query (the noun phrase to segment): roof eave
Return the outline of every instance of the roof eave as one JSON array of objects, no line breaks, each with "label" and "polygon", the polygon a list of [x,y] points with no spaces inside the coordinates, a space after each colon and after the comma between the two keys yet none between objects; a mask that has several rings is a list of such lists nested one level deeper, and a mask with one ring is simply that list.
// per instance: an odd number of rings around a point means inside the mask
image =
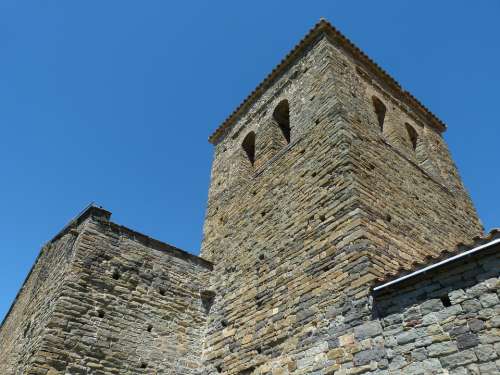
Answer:
[{"label": "roof eave", "polygon": [[430,124],[440,132],[446,131],[446,126],[442,121],[411,94],[402,88],[400,84],[345,36],[326,20],[321,19],[269,74],[243,101],[230,115],[209,137],[209,143],[216,144],[220,138],[255,101],[271,84],[274,80],[288,68],[301,54],[310,44],[315,42],[321,34],[324,34],[343,48],[373,73],[381,79],[393,89],[401,94],[402,98],[408,102],[411,106],[417,108],[424,117],[428,119]]}]

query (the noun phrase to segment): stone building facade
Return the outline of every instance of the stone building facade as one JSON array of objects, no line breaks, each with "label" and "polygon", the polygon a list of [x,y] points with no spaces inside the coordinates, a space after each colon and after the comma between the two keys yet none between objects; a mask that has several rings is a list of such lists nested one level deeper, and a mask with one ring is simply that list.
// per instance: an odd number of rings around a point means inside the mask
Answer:
[{"label": "stone building facade", "polygon": [[329,23],[322,19],[209,139],[215,146],[201,258],[110,222],[110,212],[90,206],[44,248],[0,329],[0,374],[357,374],[496,374],[500,371],[499,233],[482,234],[482,226],[442,137],[445,125]]}]

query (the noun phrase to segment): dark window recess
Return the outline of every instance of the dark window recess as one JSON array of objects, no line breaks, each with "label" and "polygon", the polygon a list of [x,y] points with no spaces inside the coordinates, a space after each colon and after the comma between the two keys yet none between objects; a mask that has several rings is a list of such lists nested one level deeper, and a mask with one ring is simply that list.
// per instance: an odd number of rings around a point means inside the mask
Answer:
[{"label": "dark window recess", "polygon": [[245,138],[242,143],[242,147],[246,154],[252,166],[254,165],[255,159],[255,140],[256,136],[254,132],[250,132]]},{"label": "dark window recess", "polygon": [[291,135],[290,125],[289,106],[288,100],[283,100],[278,104],[273,113],[273,117],[279,126],[285,138],[287,143],[290,143]]},{"label": "dark window recess", "polygon": [[373,95],[372,99],[374,110],[377,116],[378,122],[381,131],[382,130],[383,131],[384,124],[386,112],[387,111],[386,107],[382,102],[381,100],[374,96]]},{"label": "dark window recess", "polygon": [[106,313],[102,310],[99,310],[98,313],[98,317],[100,318],[104,318],[105,314]]},{"label": "dark window recess", "polygon": [[252,374],[255,370],[255,367],[251,366],[253,367],[250,367],[246,369],[242,370],[239,373],[238,371],[238,375],[248,375]]},{"label": "dark window recess", "polygon": [[418,138],[418,134],[414,128],[410,125],[407,122],[405,125],[408,133],[409,139],[411,143],[413,150],[416,150],[417,146]]},{"label": "dark window recess", "polygon": [[23,333],[23,336],[26,337],[31,327],[31,322],[28,322]]},{"label": "dark window recess", "polygon": [[209,313],[212,306],[214,302],[215,296],[215,292],[210,290],[205,290],[200,292],[201,300],[202,300],[202,304],[207,314]]},{"label": "dark window recess", "polygon": [[448,295],[443,295],[445,296],[440,297],[441,302],[443,303],[444,307],[450,307],[452,304],[450,299]]},{"label": "dark window recess", "polygon": [[143,362],[142,362],[140,366],[142,369],[146,369],[147,367],[147,363]]},{"label": "dark window recess", "polygon": [[116,280],[120,279],[120,275],[121,276],[119,272],[116,270],[114,270],[112,276],[112,278]]}]

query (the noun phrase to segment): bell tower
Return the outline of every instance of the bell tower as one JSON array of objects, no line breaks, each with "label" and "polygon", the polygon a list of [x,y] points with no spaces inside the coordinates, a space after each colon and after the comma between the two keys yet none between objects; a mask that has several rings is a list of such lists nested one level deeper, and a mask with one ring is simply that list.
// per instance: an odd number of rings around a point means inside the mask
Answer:
[{"label": "bell tower", "polygon": [[315,347],[332,335],[325,331],[322,319],[331,318],[332,310],[342,310],[352,320],[358,319],[368,308],[351,305],[352,296],[367,296],[373,279],[448,248],[482,233],[482,227],[442,137],[445,125],[347,39],[327,22],[322,19],[278,66],[210,137],[215,149],[201,256],[215,263],[212,284],[217,296],[211,314],[206,342],[207,364],[220,372],[251,373],[256,367],[290,362],[294,366],[299,352]]}]

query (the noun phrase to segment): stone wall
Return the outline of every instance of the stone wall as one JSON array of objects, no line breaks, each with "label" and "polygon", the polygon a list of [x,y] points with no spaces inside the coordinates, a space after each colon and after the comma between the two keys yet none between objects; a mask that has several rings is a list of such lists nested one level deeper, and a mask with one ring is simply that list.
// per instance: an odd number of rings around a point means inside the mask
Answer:
[{"label": "stone wall", "polygon": [[[42,255],[34,270],[41,268],[52,278],[41,284],[35,272],[30,276],[13,310],[2,327],[2,365],[6,374],[159,374],[170,373],[195,374],[199,368],[206,317],[211,303],[208,282],[211,264],[197,257],[110,222],[104,211],[92,207],[81,224],[52,245],[55,261],[49,264]],[[42,309],[43,315],[38,314],[39,306],[31,301],[29,311],[21,309],[23,299],[36,292],[40,300],[50,307]],[[68,236],[77,236],[76,242],[70,253],[61,249],[62,243]],[[3,345],[4,336],[28,353],[21,356],[11,347]],[[19,338],[24,335],[37,341],[37,347],[31,347]],[[30,328],[17,320],[36,322]],[[17,323],[16,334],[12,334],[12,327]],[[57,286],[57,294],[50,291]],[[55,285],[51,279],[60,280]],[[66,264],[60,260],[66,256]]]},{"label": "stone wall", "polygon": [[[333,338],[329,319],[336,309],[344,309],[352,321],[358,318],[356,308],[347,303],[357,291],[356,287],[368,281],[366,273],[368,256],[364,253],[356,198],[352,188],[353,173],[352,162],[345,143],[348,124],[342,117],[333,85],[329,43],[320,39],[300,60],[287,71],[216,147],[202,255],[214,261],[215,265],[212,282],[217,295],[210,318],[205,353],[207,373],[243,374],[289,368],[305,374],[313,363],[314,353],[328,347],[328,339]],[[290,142],[270,157],[271,148],[259,146],[269,143],[265,136],[281,133],[268,131],[267,127],[275,125],[271,117],[276,106],[285,99],[289,101],[291,134]],[[240,145],[251,130],[256,134],[256,151],[254,167],[249,166]],[[259,163],[263,156],[267,163]]]},{"label": "stone wall", "polygon": [[[94,207],[88,210],[51,242],[41,255],[0,332],[0,371],[18,374],[250,374],[283,375],[290,374],[433,373],[494,373],[498,354],[498,258],[494,253],[444,271],[374,296],[370,291],[377,278],[447,250],[482,233],[482,227],[442,138],[440,126],[387,77],[375,71],[337,35],[319,30],[271,76],[239,113],[233,124],[217,135],[201,254],[207,261],[108,221],[110,213]],[[374,96],[385,108],[382,113],[374,107]]]},{"label": "stone wall", "polygon": [[[374,310],[375,320],[354,329],[360,345],[367,349],[358,351],[360,347],[349,353],[350,349],[345,347],[342,352],[352,354],[352,364],[367,369],[367,374],[399,373],[404,374],[500,374],[500,245],[458,262],[438,268],[424,275],[396,285],[374,298]],[[350,373],[344,364],[345,373]]]},{"label": "stone wall", "polygon": [[63,286],[74,252],[74,244],[79,232],[73,229],[65,232],[43,247],[37,260],[0,328],[0,374],[27,374],[32,364],[40,360],[39,354],[43,345],[42,338],[47,328],[48,322],[53,316],[55,307],[54,302],[60,298]]},{"label": "stone wall", "polygon": [[[428,256],[436,256],[444,250],[453,248],[458,242],[466,242],[482,234],[483,228],[468,194],[465,189],[442,135],[423,118],[399,101],[396,95],[373,76],[358,73],[360,69],[351,64],[345,73],[337,75],[342,77],[337,86],[347,85],[351,90],[348,95],[341,95],[354,133],[351,146],[352,155],[355,159],[357,183],[366,230],[373,246],[374,262],[380,274],[393,271],[401,266],[410,267],[414,261],[421,262]],[[381,130],[373,103],[373,97],[379,98],[386,106],[385,119]],[[415,130],[417,137],[414,150],[407,127]]]},{"label": "stone wall", "polygon": [[[269,373],[321,374],[340,369],[342,363],[329,360],[330,351],[355,339],[351,329],[371,317],[370,286],[374,278],[456,245],[481,233],[481,226],[440,135],[420,114],[407,108],[394,91],[388,118],[392,124],[385,133],[381,129],[370,101],[375,84],[361,77],[356,60],[324,35],[320,35],[267,86],[216,142],[202,250],[202,255],[216,264],[211,280],[217,295],[210,319],[205,351],[206,372],[232,374]],[[273,118],[274,111],[285,100],[289,102],[290,142],[279,142],[281,134]],[[404,134],[406,121],[422,127],[418,153]],[[255,133],[255,153],[253,161],[242,146],[250,133]]]}]

